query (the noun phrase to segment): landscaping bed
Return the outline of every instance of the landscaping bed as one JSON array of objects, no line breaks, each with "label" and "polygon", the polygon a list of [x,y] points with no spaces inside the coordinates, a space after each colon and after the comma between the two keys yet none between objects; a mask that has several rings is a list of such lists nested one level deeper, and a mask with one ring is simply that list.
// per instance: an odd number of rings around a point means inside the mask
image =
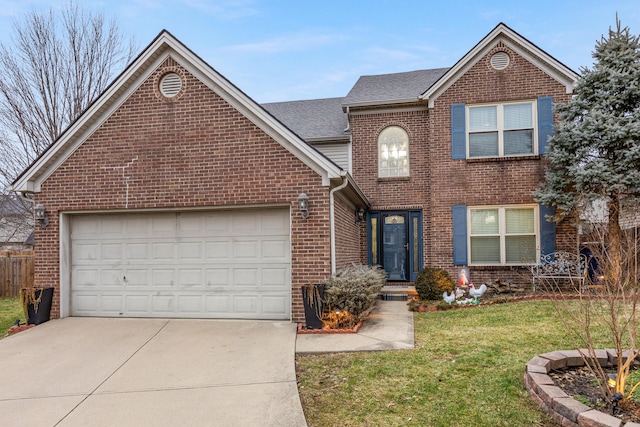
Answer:
[{"label": "landscaping bed", "polygon": [[[571,369],[569,368],[550,372],[549,375],[557,386],[567,394],[582,403],[592,408],[603,412],[610,413],[607,408],[607,403],[603,400],[601,392],[597,385],[597,381],[596,377],[591,370],[584,366]],[[640,423],[640,403],[632,399],[622,401],[615,410],[613,415],[621,419],[624,423],[631,422]],[[609,369],[607,373],[615,373],[615,369]]]}]

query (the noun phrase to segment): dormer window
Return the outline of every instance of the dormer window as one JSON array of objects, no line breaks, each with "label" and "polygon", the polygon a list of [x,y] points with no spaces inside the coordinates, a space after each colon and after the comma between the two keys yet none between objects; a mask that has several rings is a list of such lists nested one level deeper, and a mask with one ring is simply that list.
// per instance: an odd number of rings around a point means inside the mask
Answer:
[{"label": "dormer window", "polygon": [[392,177],[400,177],[409,176],[409,142],[408,135],[405,130],[398,126],[391,126],[384,129],[380,134],[378,138],[378,160],[379,172],[378,176],[381,178]]}]

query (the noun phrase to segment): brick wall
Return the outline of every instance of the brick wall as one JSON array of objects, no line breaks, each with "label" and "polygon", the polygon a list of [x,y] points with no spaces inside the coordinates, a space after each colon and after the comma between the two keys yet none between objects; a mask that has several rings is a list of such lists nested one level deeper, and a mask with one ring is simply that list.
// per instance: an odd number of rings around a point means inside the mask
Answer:
[{"label": "brick wall", "polygon": [[[429,230],[431,253],[430,263],[448,269],[452,272],[456,270],[452,264],[452,228],[451,207],[458,204],[475,205],[533,203],[532,193],[544,178],[543,162],[539,159],[527,157],[512,159],[486,160],[451,160],[451,126],[450,105],[458,103],[473,104],[537,99],[542,96],[553,96],[554,102],[565,102],[569,100],[565,87],[537,68],[524,58],[501,43],[471,68],[436,101],[430,117],[432,121],[429,153],[432,182],[431,203],[433,207],[433,215]],[[472,268],[472,279],[480,282],[509,277],[513,280],[523,280],[519,274],[514,274],[512,268]],[[567,245],[573,244],[570,249],[575,249],[575,234],[568,224],[561,224],[558,228],[557,244],[559,249],[568,249]],[[510,54],[511,62],[505,70],[497,71],[491,67],[489,59],[498,49]]]},{"label": "brick wall", "polygon": [[[422,210],[423,218],[428,219],[431,215],[431,207],[429,195],[431,188],[431,173],[428,156],[429,145],[428,134],[428,110],[423,106],[417,105],[406,111],[394,111],[386,109],[355,112],[350,118],[350,126],[353,137],[353,175],[372,205],[371,210]],[[377,149],[378,135],[389,126],[399,126],[407,132],[409,139],[409,153],[410,173],[409,177],[378,178],[378,164]],[[360,230],[362,243],[360,254],[362,263],[367,264],[367,233],[364,227]],[[427,234],[423,232],[424,259],[429,259],[428,253]]]},{"label": "brick wall", "polygon": [[356,223],[355,219],[356,215],[355,207],[341,196],[339,192],[334,197],[335,226],[336,246],[336,269],[339,270],[350,266],[354,264],[363,264],[360,251],[363,245],[366,247],[366,241],[361,240],[361,231],[365,225],[365,221]]},{"label": "brick wall", "polygon": [[[119,107],[107,121],[43,183],[37,202],[45,205],[50,222],[48,228],[36,228],[36,284],[43,286],[53,285],[59,289],[59,213],[67,211],[146,210],[160,208],[228,207],[248,205],[289,204],[292,212],[291,223],[293,320],[298,322],[304,318],[299,286],[330,274],[328,187],[321,186],[321,178],[222,99],[173,61],[169,59]],[[183,91],[171,102],[158,94],[157,81],[168,71],[178,72],[184,79]],[[297,197],[303,190],[310,198],[310,216],[305,222],[301,219],[297,205]],[[56,292],[52,316],[59,316],[59,292]]]},{"label": "brick wall", "polygon": [[[534,100],[542,96],[553,96],[555,102],[565,102],[569,100],[565,87],[501,43],[469,70],[435,101],[434,108],[428,111],[417,106],[411,111],[393,112],[392,107],[382,110],[354,111],[349,119],[353,137],[353,175],[371,202],[374,210],[407,209],[423,209],[424,264],[446,268],[454,275],[457,269],[453,264],[452,226],[451,207],[458,204],[477,205],[534,203],[532,193],[544,178],[544,167],[538,156],[506,159],[470,160],[451,160],[451,128],[450,106],[457,103],[471,104],[525,100]],[[378,179],[377,174],[377,136],[388,125],[399,125],[409,133],[410,155],[410,178]],[[472,268],[473,279],[479,281],[500,279],[523,280],[522,275],[511,268]],[[557,249],[575,249],[575,232],[568,221],[558,226]],[[498,49],[507,52],[512,59],[509,65],[504,71],[496,71],[490,66],[489,58]]]}]

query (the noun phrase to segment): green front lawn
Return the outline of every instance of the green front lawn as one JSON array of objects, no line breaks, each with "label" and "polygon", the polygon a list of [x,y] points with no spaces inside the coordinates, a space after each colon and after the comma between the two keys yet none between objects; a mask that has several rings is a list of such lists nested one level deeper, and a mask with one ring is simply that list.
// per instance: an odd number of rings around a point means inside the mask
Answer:
[{"label": "green front lawn", "polygon": [[17,318],[24,322],[24,316],[22,306],[19,297],[4,297],[0,299],[0,339],[4,337],[7,331],[14,323]]},{"label": "green front lawn", "polygon": [[[300,395],[309,426],[491,426],[541,426],[554,425],[530,398],[523,384],[524,367],[529,360],[538,354],[558,349],[574,348],[550,301],[529,301],[438,312],[415,313],[416,350],[332,354],[313,356],[296,356]],[[604,348],[606,343],[600,335],[598,345]]]}]

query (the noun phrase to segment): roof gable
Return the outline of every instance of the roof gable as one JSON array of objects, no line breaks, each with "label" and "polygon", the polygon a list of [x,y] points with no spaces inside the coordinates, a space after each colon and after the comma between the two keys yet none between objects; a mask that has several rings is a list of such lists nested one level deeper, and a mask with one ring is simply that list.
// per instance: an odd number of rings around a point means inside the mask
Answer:
[{"label": "roof gable", "polygon": [[450,87],[476,63],[500,43],[504,43],[508,47],[564,86],[567,94],[572,93],[578,74],[556,59],[504,24],[500,23],[474,47],[419,97],[424,100],[428,100],[429,108],[433,107],[436,99]]},{"label": "roof gable", "polygon": [[105,122],[168,57],[172,58],[194,76],[262,130],[322,177],[323,185],[330,185],[330,179],[342,176],[346,173],[303,140],[180,42],[164,29],[144,51],[129,65],[85,112],[12,183],[11,190],[22,192],[39,192],[43,182]]}]

